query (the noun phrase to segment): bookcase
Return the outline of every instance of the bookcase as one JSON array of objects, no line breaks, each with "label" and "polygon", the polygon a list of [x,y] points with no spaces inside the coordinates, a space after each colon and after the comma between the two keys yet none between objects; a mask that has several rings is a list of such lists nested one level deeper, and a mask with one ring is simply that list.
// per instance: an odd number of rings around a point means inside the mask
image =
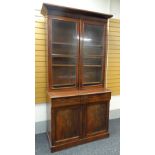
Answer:
[{"label": "bookcase", "polygon": [[107,42],[107,27],[108,19],[112,17],[112,15],[64,7],[44,3],[41,12],[46,18],[47,41],[46,43],[47,47],[48,71],[48,89],[47,91],[49,102],[47,109],[48,123],[48,136],[52,152],[67,148],[72,146],[107,137],[109,136],[108,128],[109,114],[109,104],[111,96],[111,91],[106,89],[106,64]]}]

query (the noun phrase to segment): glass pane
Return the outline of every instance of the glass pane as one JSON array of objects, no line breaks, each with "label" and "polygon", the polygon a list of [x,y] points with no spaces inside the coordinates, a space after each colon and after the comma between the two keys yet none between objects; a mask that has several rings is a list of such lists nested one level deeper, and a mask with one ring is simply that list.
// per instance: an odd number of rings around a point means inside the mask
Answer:
[{"label": "glass pane", "polygon": [[64,57],[53,57],[52,61],[53,63],[53,65],[61,64],[64,65],[74,65],[75,67],[76,63],[76,60],[74,56],[74,58]]},{"label": "glass pane", "polygon": [[53,80],[52,78],[53,86],[53,87],[57,88],[58,87],[72,87],[76,85],[76,73],[77,55],[78,39],[76,29],[76,23],[74,22],[70,22],[61,20],[53,19],[52,24],[52,53],[51,57],[52,61],[52,74]]},{"label": "glass pane", "polygon": [[59,66],[53,66],[53,76],[54,74],[53,79],[53,87],[66,87],[75,86],[75,81],[76,77],[75,76],[76,72],[76,68],[73,66],[66,67],[62,66],[61,67]]},{"label": "glass pane", "polygon": [[99,58],[97,58],[93,57],[95,58],[88,57],[84,57],[84,62],[83,60],[84,65],[92,65],[101,66],[102,64],[102,60],[99,56]]},{"label": "glass pane", "polygon": [[83,48],[82,46],[83,56],[83,85],[90,85],[101,84],[102,82],[102,66],[103,62],[102,61],[104,56],[103,51],[104,40],[103,33],[104,29],[103,26],[99,25],[89,24],[85,24],[84,27]]},{"label": "glass pane", "polygon": [[76,23],[74,22],[69,22],[61,20],[58,20],[54,19],[52,23],[52,42],[64,43],[69,44],[76,44],[77,40],[76,27]]},{"label": "glass pane", "polygon": [[103,26],[90,24],[85,24],[84,29],[84,44],[87,45],[93,46],[94,45],[98,46],[103,45]]},{"label": "glass pane", "polygon": [[103,52],[103,46],[102,45],[100,46],[92,46],[94,45],[91,46],[86,43],[84,43],[83,52],[84,56],[90,56],[88,55],[95,56],[99,56],[103,55],[102,50]]},{"label": "glass pane", "polygon": [[67,55],[65,56],[70,55],[74,55],[75,57],[77,50],[77,44],[75,45],[66,45],[62,43],[57,44],[59,43],[53,43],[52,46],[52,53],[56,55],[56,54],[63,55]]},{"label": "glass pane", "polygon": [[84,67],[84,75],[83,84],[86,85],[90,85],[97,84],[101,83],[101,79],[102,75],[101,77],[102,70],[101,72],[101,67],[86,67],[88,66]]}]

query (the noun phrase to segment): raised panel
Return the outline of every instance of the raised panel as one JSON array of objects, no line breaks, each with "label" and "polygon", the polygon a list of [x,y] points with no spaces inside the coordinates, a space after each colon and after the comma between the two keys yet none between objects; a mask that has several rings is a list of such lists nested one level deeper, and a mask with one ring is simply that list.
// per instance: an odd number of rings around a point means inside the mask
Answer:
[{"label": "raised panel", "polygon": [[107,125],[108,121],[108,102],[104,101],[99,101],[101,102],[96,102],[95,104],[89,103],[87,103],[86,110],[86,136],[96,135],[97,134],[101,133],[106,132],[108,127],[107,128],[108,124]]},{"label": "raised panel", "polygon": [[82,123],[82,110],[81,106],[69,106],[67,107],[54,109],[55,113],[56,114],[52,117],[55,117],[55,136],[54,143],[63,143],[69,141],[69,142],[73,140],[73,141],[79,139],[81,135]]}]

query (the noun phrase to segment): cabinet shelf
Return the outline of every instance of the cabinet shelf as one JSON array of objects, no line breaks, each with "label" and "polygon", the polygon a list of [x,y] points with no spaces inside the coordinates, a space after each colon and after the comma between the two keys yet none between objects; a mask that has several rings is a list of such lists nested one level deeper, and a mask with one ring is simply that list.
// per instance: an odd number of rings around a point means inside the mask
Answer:
[{"label": "cabinet shelf", "polygon": [[[62,58],[60,57],[65,58],[73,58],[78,57],[76,55],[62,54],[51,54],[53,58],[54,57],[59,57]],[[104,55],[84,55],[83,58],[89,58],[96,59],[97,58],[98,59],[104,57]]]},{"label": "cabinet shelf", "polygon": [[54,64],[51,66],[58,67],[75,67],[77,65],[69,64]]},{"label": "cabinet shelf", "polygon": [[87,45],[84,45],[84,47],[103,47],[103,45],[101,44],[91,44]]},{"label": "cabinet shelf", "polygon": [[85,85],[94,84],[101,84],[101,82],[97,82],[99,81],[95,82],[86,82],[82,83]]},{"label": "cabinet shelf", "polygon": [[78,56],[74,55],[71,55],[59,54],[51,54],[54,59],[54,57],[67,58],[74,58]]},{"label": "cabinet shelf", "polygon": [[70,43],[64,42],[52,42],[52,44],[61,45],[73,46],[77,46],[77,44]]},{"label": "cabinet shelf", "polygon": [[103,67],[100,65],[82,65],[85,67]]},{"label": "cabinet shelf", "polygon": [[83,58],[94,58],[92,59],[97,58],[101,58],[105,56],[103,55],[84,55]]},{"label": "cabinet shelf", "polygon": [[67,83],[65,84],[55,84],[52,86],[57,87],[64,87],[71,86],[75,86],[75,84],[73,83]]},{"label": "cabinet shelf", "polygon": [[[71,43],[63,42],[52,42],[52,44],[63,45],[76,46],[78,45],[74,43],[75,44]],[[91,44],[87,45],[84,45],[84,47],[103,47],[103,45],[101,44]]]}]

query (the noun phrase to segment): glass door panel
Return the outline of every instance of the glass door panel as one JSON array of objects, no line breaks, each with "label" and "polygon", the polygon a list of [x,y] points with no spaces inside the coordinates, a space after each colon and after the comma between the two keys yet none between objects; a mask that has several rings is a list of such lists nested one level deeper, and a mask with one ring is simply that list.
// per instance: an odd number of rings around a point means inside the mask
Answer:
[{"label": "glass door panel", "polygon": [[87,56],[89,57],[84,57],[83,60],[84,62],[84,66],[87,66],[92,65],[100,67],[102,64],[102,59],[99,57],[91,57]]},{"label": "glass door panel", "polygon": [[[84,50],[83,55],[87,57],[88,56],[101,56],[102,54],[103,49],[103,45],[98,46],[92,45],[93,46],[89,45],[88,45],[88,43],[85,41],[84,40],[83,52]],[[90,43],[89,44],[91,43],[91,40]]]},{"label": "glass door panel", "polygon": [[53,86],[54,88],[65,87],[74,87],[76,83],[75,80],[76,82],[76,70],[75,66],[67,66],[69,67],[63,66],[53,66],[52,71],[53,69]]},{"label": "glass door panel", "polygon": [[83,36],[82,42],[83,41],[82,51],[83,73],[83,82],[82,80],[83,85],[91,85],[102,84],[103,73],[102,71],[104,52],[103,54],[104,48],[104,26],[102,25],[97,25],[93,23],[84,23]]},{"label": "glass door panel", "polygon": [[84,36],[83,40],[85,45],[96,47],[102,46],[103,44],[103,28],[104,30],[103,26],[99,25],[92,24],[86,23],[84,25]]},{"label": "glass door panel", "polygon": [[101,78],[102,80],[101,76],[102,78],[101,73],[102,72],[101,69],[103,68],[99,67],[94,67],[84,66],[83,69],[84,74],[83,85],[89,85],[100,84],[101,82]]},{"label": "glass door panel", "polygon": [[76,85],[76,77],[77,79],[76,73],[77,59],[78,55],[79,35],[77,32],[77,28],[78,24],[75,22],[71,21],[67,21],[63,20],[53,19],[52,22],[52,43],[51,41],[52,47],[52,52],[51,56],[52,62],[52,84],[54,88],[67,87],[75,87]]},{"label": "glass door panel", "polygon": [[63,43],[67,45],[70,45],[68,44],[74,45],[72,44],[76,45],[77,39],[76,24],[75,22],[66,21],[62,20],[53,19],[52,24],[52,37],[53,43],[59,43],[57,44]]}]

